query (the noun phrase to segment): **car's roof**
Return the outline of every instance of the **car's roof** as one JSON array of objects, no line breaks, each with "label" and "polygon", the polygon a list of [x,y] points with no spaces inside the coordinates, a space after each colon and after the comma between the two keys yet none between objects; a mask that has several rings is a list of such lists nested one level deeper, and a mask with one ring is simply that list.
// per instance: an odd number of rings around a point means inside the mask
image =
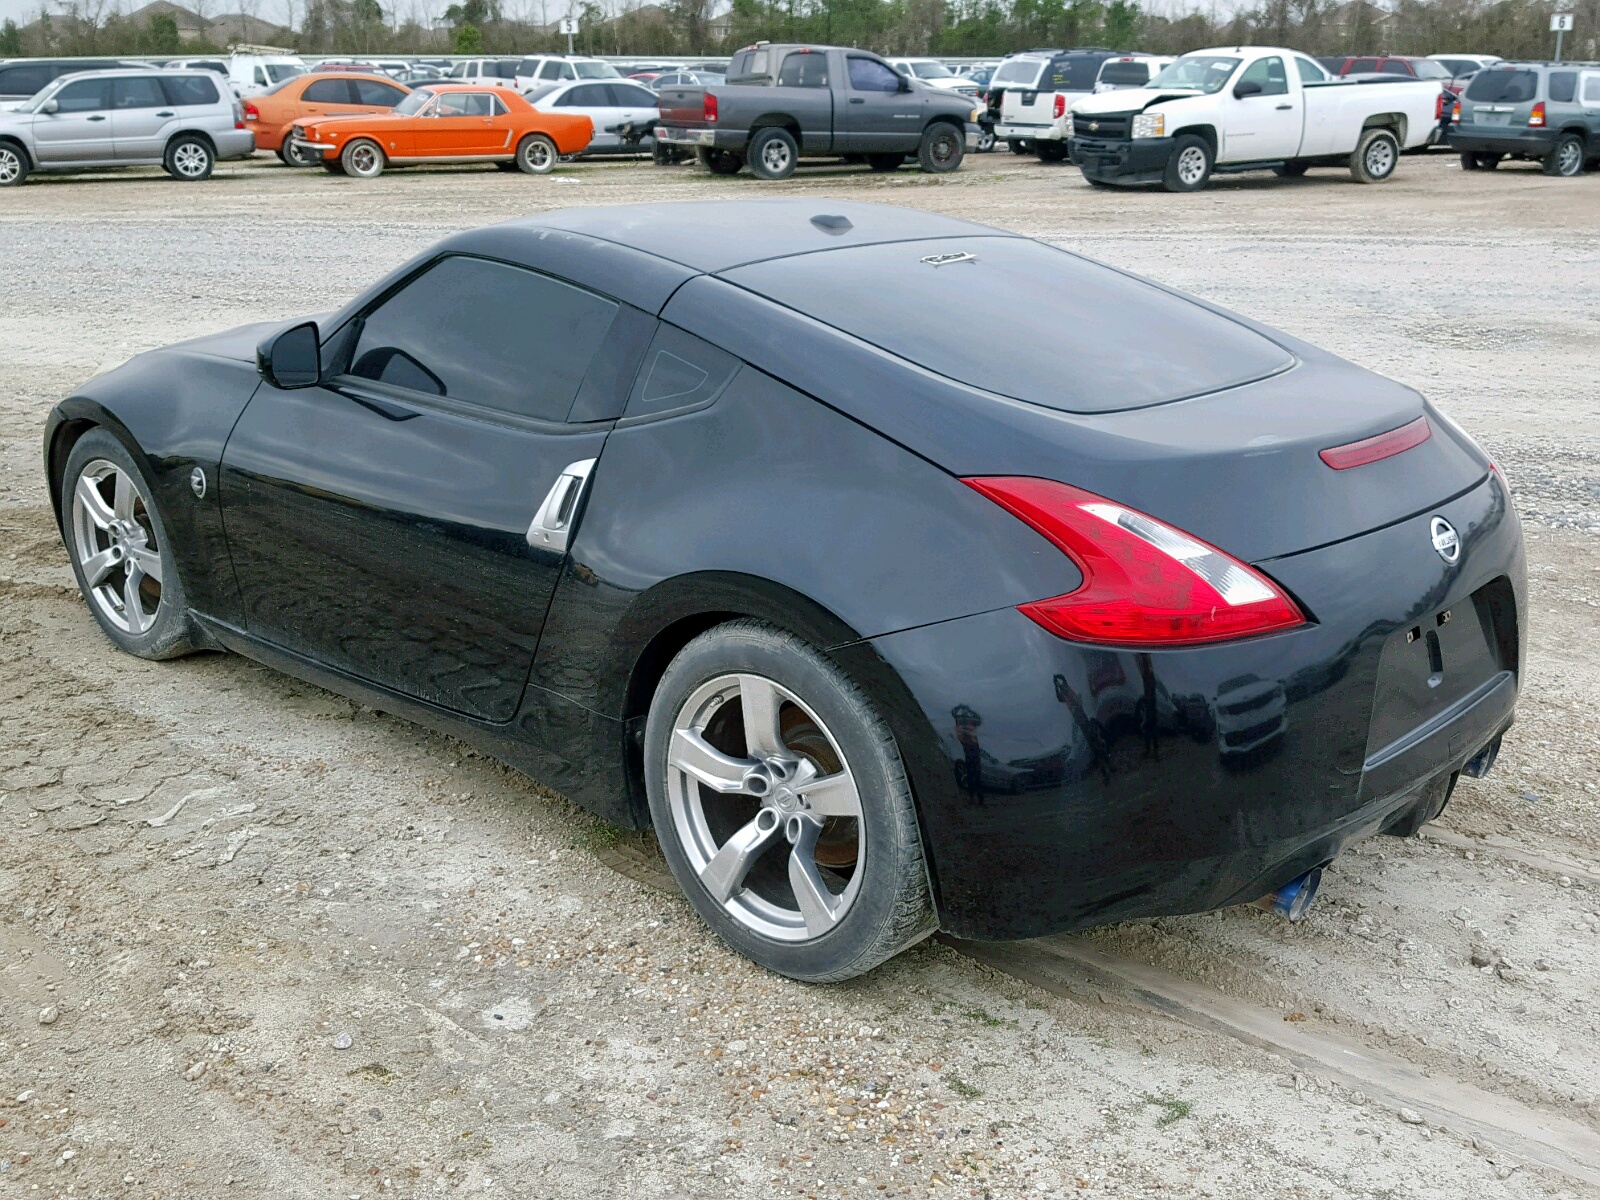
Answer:
[{"label": "car's roof", "polygon": [[1012,236],[985,226],[934,214],[881,205],[819,198],[786,197],[729,201],[698,201],[556,210],[506,223],[531,229],[557,229],[621,245],[701,272],[715,273],[748,263],[838,248],[944,237]]}]

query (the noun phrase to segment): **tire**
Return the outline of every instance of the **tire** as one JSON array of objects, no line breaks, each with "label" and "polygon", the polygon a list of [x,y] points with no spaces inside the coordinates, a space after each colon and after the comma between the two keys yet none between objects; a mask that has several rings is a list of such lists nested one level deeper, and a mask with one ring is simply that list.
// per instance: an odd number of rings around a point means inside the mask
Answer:
[{"label": "tire", "polygon": [[539,175],[548,174],[553,170],[559,160],[559,151],[552,139],[542,134],[529,134],[518,143],[515,161],[516,167],[524,173]]},{"label": "tire", "polygon": [[1296,178],[1303,177],[1308,170],[1310,164],[1302,161],[1290,161],[1273,168],[1274,173],[1281,178]]},{"label": "tire", "polygon": [[980,153],[989,153],[995,150],[997,143],[997,139],[992,129],[983,129],[980,133],[976,146],[976,151]]},{"label": "tire", "polygon": [[1564,133],[1559,136],[1542,163],[1543,173],[1548,176],[1572,178],[1582,174],[1585,166],[1585,148],[1583,139],[1574,133]]},{"label": "tire", "polygon": [[156,660],[174,658],[192,652],[188,611],[167,528],[153,502],[151,486],[126,446],[107,431],[98,427],[84,434],[71,450],[61,483],[63,535],[80,589],[99,626],[118,647],[138,657]]},{"label": "tire", "polygon": [[318,156],[310,156],[293,148],[291,143],[285,141],[279,152],[280,159],[288,166],[294,168],[308,168],[319,164],[323,160]]},{"label": "tire", "polygon": [[0,141],[0,187],[10,187],[19,186],[27,180],[31,165],[25,151],[14,143]]},{"label": "tire", "polygon": [[186,182],[196,182],[208,179],[212,174],[215,163],[215,152],[209,141],[196,135],[180,134],[169,142],[163,155],[163,167],[172,178]]},{"label": "tire", "polygon": [[898,171],[905,161],[905,155],[898,153],[886,154],[870,154],[866,156],[867,163],[872,171],[882,173],[889,173]]},{"label": "tire", "polygon": [[[644,765],[651,812],[664,856],[683,890],[707,924],[731,947],[771,971],[806,982],[838,981],[867,971],[935,931],[936,923],[910,785],[893,736],[871,699],[826,657],[794,635],[761,621],[740,620],[716,627],[690,642],[668,666],[652,699],[645,732]],[[769,734],[752,749],[743,733],[745,710],[770,714]],[[793,791],[819,776],[834,780],[827,789]],[[727,853],[743,841],[754,853]],[[828,814],[811,809],[827,796]],[[683,762],[703,773],[691,776]]]},{"label": "tire", "polygon": [[744,158],[735,152],[703,147],[698,147],[696,154],[698,163],[713,174],[727,176],[736,175],[744,165]]},{"label": "tire", "polygon": [[348,143],[339,155],[339,162],[344,174],[364,179],[374,179],[381,175],[386,165],[386,157],[377,143],[367,138],[357,138]]},{"label": "tire", "polygon": [[785,128],[772,127],[759,130],[752,138],[749,145],[748,160],[751,171],[758,177],[767,180],[782,180],[791,177],[797,168],[799,155],[797,144],[793,136]]},{"label": "tire", "polygon": [[1048,140],[1040,140],[1035,143],[1035,154],[1042,163],[1058,163],[1066,160],[1068,156],[1068,147],[1065,142]]},{"label": "tire", "polygon": [[1478,154],[1474,152],[1465,152],[1460,155],[1460,164],[1462,169],[1466,171],[1475,171],[1480,169],[1480,158]]},{"label": "tire", "polygon": [[918,159],[921,169],[928,173],[950,173],[960,168],[965,152],[965,131],[945,122],[940,121],[932,124],[924,131],[918,150]]},{"label": "tire", "polygon": [[1208,183],[1214,163],[1214,154],[1209,143],[1198,135],[1184,134],[1176,139],[1163,176],[1163,188],[1169,192],[1192,192],[1202,190]]},{"label": "tire", "polygon": [[336,159],[334,160],[326,160],[321,164],[326,173],[342,176],[346,173],[341,163]]},{"label": "tire", "polygon": [[1505,156],[1501,154],[1484,152],[1477,155],[1479,169],[1485,170],[1496,170]]},{"label": "tire", "polygon": [[499,171],[509,173],[519,172],[520,169],[516,161],[503,161],[496,161],[494,165]]},{"label": "tire", "polygon": [[1349,169],[1352,177],[1359,183],[1370,184],[1382,182],[1391,176],[1398,164],[1400,152],[1399,141],[1389,129],[1373,128],[1364,131],[1349,161]]},{"label": "tire", "polygon": [[1008,139],[1007,144],[1010,153],[1020,156],[1028,154],[1029,150],[1026,140],[1022,139]]}]

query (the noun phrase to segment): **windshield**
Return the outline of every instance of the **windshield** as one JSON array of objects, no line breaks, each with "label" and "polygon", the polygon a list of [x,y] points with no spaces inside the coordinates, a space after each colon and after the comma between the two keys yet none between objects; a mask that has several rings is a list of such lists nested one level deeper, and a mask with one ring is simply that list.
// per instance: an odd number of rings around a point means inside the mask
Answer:
[{"label": "windshield", "polygon": [[1516,70],[1494,69],[1481,71],[1473,77],[1465,92],[1466,99],[1474,101],[1519,103],[1533,100],[1538,91],[1538,75],[1530,70]]},{"label": "windshield", "polygon": [[573,64],[578,79],[583,79],[621,78],[620,72],[609,63],[580,61]]},{"label": "windshield", "polygon": [[417,114],[435,95],[430,89],[420,88],[411,92],[391,111],[395,114],[408,116]]},{"label": "windshield", "polygon": [[1125,62],[1118,60],[1106,61],[1101,69],[1097,82],[1118,87],[1132,87],[1143,86],[1149,79],[1149,66],[1141,62]]},{"label": "windshield", "polygon": [[1152,90],[1171,89],[1199,90],[1209,94],[1222,90],[1241,60],[1237,58],[1206,55],[1192,55],[1179,58],[1150,81],[1149,86]]},{"label": "windshield", "polygon": [[1451,79],[1451,72],[1439,63],[1427,60],[1417,60],[1413,64],[1416,76],[1422,79]]},{"label": "windshield", "polygon": [[59,89],[58,83],[53,82],[16,107],[15,111],[22,113],[32,113],[38,111],[41,105]]},{"label": "windshield", "polygon": [[299,75],[304,74],[306,69],[303,65],[294,63],[267,63],[263,65],[269,80],[273,83],[281,83]]},{"label": "windshield", "polygon": [[1006,84],[1019,84],[1029,88],[1035,83],[1045,64],[1040,59],[1013,59],[1001,64],[991,82],[997,85]]},{"label": "windshield", "polygon": [[913,74],[917,77],[923,79],[930,79],[953,78],[955,74],[940,63],[910,63],[910,67]]}]

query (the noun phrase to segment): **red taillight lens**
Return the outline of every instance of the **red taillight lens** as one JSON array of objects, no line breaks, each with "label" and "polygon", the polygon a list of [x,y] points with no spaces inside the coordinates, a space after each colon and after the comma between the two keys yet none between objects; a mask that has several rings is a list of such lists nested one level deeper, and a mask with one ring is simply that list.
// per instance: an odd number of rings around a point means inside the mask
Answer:
[{"label": "red taillight lens", "polygon": [[1306,623],[1295,602],[1265,576],[1214,547],[1127,506],[1059,482],[1027,477],[978,477],[962,481],[1013,514],[1067,554],[1084,574],[1083,584],[1070,594],[1020,605],[1019,610],[1050,632],[1075,641],[1150,648],[1196,645],[1287,630]]},{"label": "red taillight lens", "polygon": [[245,120],[254,121],[261,119],[258,107],[251,103],[246,103],[243,109]]},{"label": "red taillight lens", "polygon": [[716,96],[708,92],[703,95],[703,119],[710,124],[718,120],[718,105]]},{"label": "red taillight lens", "polygon": [[1053,119],[1061,119],[1065,114],[1065,95],[1057,94],[1054,98],[1052,112]]},{"label": "red taillight lens", "polygon": [[1528,127],[1544,127],[1546,123],[1546,110],[1545,105],[1542,101],[1535,104],[1531,110],[1528,122]]},{"label": "red taillight lens", "polygon": [[1453,102],[1451,116],[1451,122],[1455,124],[1459,124],[1461,120],[1461,104],[1459,99]]},{"label": "red taillight lens", "polygon": [[1435,121],[1442,120],[1445,114],[1445,105],[1449,94],[1442,89],[1436,100]]},{"label": "red taillight lens", "polygon": [[1423,443],[1431,437],[1431,428],[1426,417],[1419,417],[1408,424],[1369,438],[1320,451],[1319,456],[1328,466],[1336,470],[1347,470],[1394,456]]}]

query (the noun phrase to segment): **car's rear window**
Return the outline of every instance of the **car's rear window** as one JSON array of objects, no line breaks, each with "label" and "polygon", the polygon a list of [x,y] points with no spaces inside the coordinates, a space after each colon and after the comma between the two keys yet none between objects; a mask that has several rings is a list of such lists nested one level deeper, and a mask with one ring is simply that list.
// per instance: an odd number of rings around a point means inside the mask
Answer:
[{"label": "car's rear window", "polygon": [[1142,62],[1125,62],[1118,60],[1111,60],[1104,63],[1099,73],[1098,82],[1115,86],[1138,86],[1147,83],[1150,77],[1149,66]]},{"label": "car's rear window", "polygon": [[1037,86],[1038,91],[1092,91],[1104,58],[1084,56],[1063,56],[1052,60]]},{"label": "car's rear window", "polygon": [[1032,89],[1045,65],[1043,61],[1038,59],[1013,59],[1001,64],[991,82],[997,85],[1010,84]]},{"label": "car's rear window", "polygon": [[1489,69],[1480,72],[1473,77],[1464,94],[1468,100],[1493,103],[1498,102],[1520,103],[1533,100],[1538,92],[1538,76],[1535,71],[1523,69]]},{"label": "car's rear window", "polygon": [[[731,269],[722,277],[930,371],[975,388],[1061,411],[1091,413],[1138,408],[1243,384],[1290,367],[1294,359],[1285,349],[1241,324],[1152,285],[1029,239],[979,236],[876,244],[793,256]],[[974,314],[1005,313],[1003,343],[974,332]]]},{"label": "car's rear window", "polygon": [[728,79],[735,81],[748,78],[765,78],[771,74],[770,55],[766,49],[742,51],[733,56],[728,73]]},{"label": "car's rear window", "polygon": [[160,77],[169,102],[175,106],[182,106],[216,104],[219,100],[219,93],[212,79],[203,76],[185,75],[168,75]]}]

